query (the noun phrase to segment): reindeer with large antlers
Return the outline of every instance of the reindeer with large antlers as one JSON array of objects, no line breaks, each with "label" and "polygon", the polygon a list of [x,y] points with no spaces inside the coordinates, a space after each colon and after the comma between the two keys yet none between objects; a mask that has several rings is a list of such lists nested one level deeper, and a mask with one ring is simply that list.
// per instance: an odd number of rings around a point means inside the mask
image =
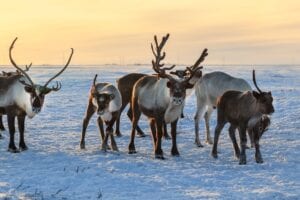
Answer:
[{"label": "reindeer with large antlers", "polygon": [[[71,53],[69,58],[67,62],[63,68],[54,76],[47,81],[44,85],[39,85],[34,83],[28,74],[16,64],[12,56],[12,50],[17,39],[17,37],[12,43],[9,50],[9,57],[12,64],[21,74],[12,76],[0,76],[0,107],[4,108],[7,118],[10,136],[10,140],[9,144],[8,151],[15,153],[20,151],[27,150],[27,147],[24,140],[24,131],[25,117],[33,118],[37,114],[40,112],[43,106],[45,96],[52,91],[59,91],[61,88],[61,83],[56,81],[56,86],[48,87],[49,83],[54,79],[60,75],[68,66],[71,60],[73,53],[73,49],[71,49]],[[14,139],[15,129],[15,117],[17,117],[19,127],[20,137],[19,150],[15,145]]]},{"label": "reindeer with large antlers", "polygon": [[[123,76],[118,79],[117,82],[118,88],[121,94],[122,98],[122,106],[120,110],[118,118],[116,122],[116,129],[115,134],[120,137],[122,135],[120,131],[120,118],[122,113],[125,108],[130,102],[132,95],[133,88],[136,82],[140,79],[144,77],[150,75],[139,73],[131,73]],[[197,60],[195,64],[183,70],[182,69],[173,71],[170,71],[170,73],[181,80],[184,80],[189,77],[190,73],[190,68],[195,69],[204,61],[205,56],[207,56],[207,49],[204,49],[204,50],[201,55],[201,57]],[[189,81],[189,83],[193,85],[201,78],[202,74],[202,73],[199,69],[195,74]],[[142,129],[137,124],[137,133],[140,137],[144,137],[146,136]],[[165,123],[163,125],[164,127],[163,136],[167,139],[171,138],[167,132],[167,127]],[[132,112],[131,108],[129,108],[127,114],[127,115],[132,122]],[[194,88],[190,89],[186,89],[186,96],[188,96],[192,93],[193,89]],[[153,46],[152,45],[152,50],[155,56],[157,55],[154,51]],[[181,117],[183,118],[183,110],[182,113]]]},{"label": "reindeer with large antlers", "polygon": [[132,110],[133,117],[132,124],[131,138],[129,146],[129,153],[136,153],[134,141],[135,135],[135,131],[137,127],[137,123],[142,113],[146,115],[149,119],[153,139],[155,158],[164,159],[161,147],[161,141],[163,133],[163,123],[171,123],[172,147],[171,154],[174,156],[179,156],[176,141],[176,131],[178,118],[180,117],[185,100],[186,94],[186,89],[194,87],[189,82],[202,67],[197,67],[193,70],[189,67],[190,75],[184,81],[176,79],[165,71],[173,69],[175,65],[167,68],[163,68],[164,64],[160,63],[166,56],[165,52],[162,53],[162,49],[168,39],[169,34],[167,34],[158,45],[157,36],[154,36],[155,47],[151,44],[152,53],[154,54],[156,60],[152,60],[152,68],[158,75],[146,76],[139,79],[134,86],[130,105]]}]

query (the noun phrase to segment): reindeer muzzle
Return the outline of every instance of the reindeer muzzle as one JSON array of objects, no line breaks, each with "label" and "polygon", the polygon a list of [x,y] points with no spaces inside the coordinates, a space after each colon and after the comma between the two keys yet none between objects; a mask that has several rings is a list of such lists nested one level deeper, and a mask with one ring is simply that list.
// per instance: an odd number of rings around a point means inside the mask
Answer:
[{"label": "reindeer muzzle", "polygon": [[173,96],[172,101],[173,104],[179,106],[177,105],[182,105],[184,101],[182,97],[174,97]]}]

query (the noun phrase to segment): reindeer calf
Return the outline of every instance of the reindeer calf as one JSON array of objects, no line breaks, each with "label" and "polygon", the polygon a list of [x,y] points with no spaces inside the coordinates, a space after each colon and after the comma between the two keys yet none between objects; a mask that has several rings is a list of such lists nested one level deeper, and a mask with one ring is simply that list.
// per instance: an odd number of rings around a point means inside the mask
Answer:
[{"label": "reindeer calf", "polygon": [[[236,155],[239,159],[239,164],[246,164],[246,152],[245,154],[247,140],[246,135],[246,131],[250,126],[250,130],[256,130],[256,127],[260,125],[256,123],[253,124],[252,120],[259,116],[264,114],[266,115],[274,113],[274,108],[272,103],[273,99],[271,92],[262,92],[258,87],[256,83],[255,76],[255,72],[253,69],[253,81],[255,86],[259,92],[253,91],[242,92],[238,91],[228,91],[223,94],[220,98],[217,104],[217,125],[215,129],[215,134],[213,147],[212,152],[212,156],[217,159],[217,147],[218,141],[221,131],[228,121],[231,125],[229,129],[229,133],[235,148]],[[260,156],[258,141],[260,132],[254,131],[254,135],[253,135],[256,139],[255,143],[256,153],[256,163],[262,163],[261,154]],[[236,143],[235,136],[234,136],[236,127],[239,129],[241,151],[240,152]],[[269,120],[264,120],[264,124],[268,124],[267,121]]]},{"label": "reindeer calf", "polygon": [[[81,149],[85,149],[85,137],[86,129],[88,125],[90,119],[96,111],[98,115],[97,123],[98,121],[98,126],[100,131],[102,142],[102,150],[105,151],[107,150],[107,144],[108,138],[110,135],[111,142],[111,146],[114,151],[118,151],[117,145],[114,138],[113,131],[113,126],[118,116],[120,109],[122,105],[122,100],[121,95],[119,91],[116,87],[109,83],[96,83],[97,75],[95,75],[92,88],[91,87],[87,110],[83,122],[82,131],[82,135],[80,145]],[[106,125],[106,133],[104,134],[103,120]]]}]

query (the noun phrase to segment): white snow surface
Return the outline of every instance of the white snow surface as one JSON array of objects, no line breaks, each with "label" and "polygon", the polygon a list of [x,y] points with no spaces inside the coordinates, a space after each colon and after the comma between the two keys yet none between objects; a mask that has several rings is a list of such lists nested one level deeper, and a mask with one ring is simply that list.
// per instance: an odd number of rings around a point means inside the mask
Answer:
[{"label": "white snow surface", "polygon": [[[143,65],[120,66],[104,65],[102,66],[70,66],[57,80],[62,81],[62,90],[48,94],[42,112],[32,119],[26,119],[25,140],[29,149],[24,152],[14,154],[7,151],[9,136],[8,131],[1,132],[5,139],[0,140],[0,199],[100,199],[144,199],[294,199],[300,199],[300,77],[300,68],[296,66],[206,66],[203,72],[224,71],[234,76],[244,78],[254,87],[252,81],[252,69],[255,68],[258,85],[263,90],[273,92],[275,112],[272,116],[270,129],[264,134],[260,142],[262,155],[264,160],[264,164],[256,164],[254,157],[254,149],[247,150],[247,165],[239,165],[238,160],[234,158],[232,145],[227,132],[228,125],[223,129],[219,142],[219,159],[213,159],[210,154],[212,146],[207,144],[202,148],[198,148],[194,143],[194,123],[193,119],[196,109],[196,100],[194,94],[186,99],[185,118],[179,120],[177,140],[180,157],[174,157],[170,156],[171,140],[163,140],[162,146],[166,160],[160,160],[154,159],[152,140],[150,136],[143,138],[136,137],[136,144],[137,154],[129,155],[127,146],[130,138],[131,124],[126,114],[126,109],[121,118],[121,130],[123,137],[116,139],[120,152],[113,152],[109,151],[105,153],[100,150],[100,140],[95,115],[91,120],[87,130],[86,139],[86,150],[80,150],[79,145],[81,134],[82,121],[87,104],[89,90],[95,74],[99,74],[98,81],[115,83],[116,79],[128,73],[137,72],[152,74],[151,66]],[[29,73],[37,83],[43,83],[61,68],[58,67],[32,67]],[[142,117],[139,124],[144,131],[149,135],[150,131],[146,117]],[[216,123],[216,112],[214,112],[211,122],[212,137]],[[204,120],[201,120],[200,136],[204,144]],[[0,70],[13,71],[13,67],[0,67]],[[18,130],[15,137],[18,146]],[[4,121],[7,130],[6,117]]]}]

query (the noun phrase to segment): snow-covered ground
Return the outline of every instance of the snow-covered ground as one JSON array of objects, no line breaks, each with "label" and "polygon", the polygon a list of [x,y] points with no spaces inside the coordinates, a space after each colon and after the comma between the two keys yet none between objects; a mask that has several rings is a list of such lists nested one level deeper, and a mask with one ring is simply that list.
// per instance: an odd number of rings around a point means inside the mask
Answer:
[{"label": "snow-covered ground", "polygon": [[[261,148],[264,164],[256,164],[254,157],[254,149],[247,150],[247,165],[240,166],[233,155],[233,150],[226,127],[221,135],[219,143],[219,157],[216,161],[210,155],[211,145],[205,144],[204,148],[198,148],[194,143],[194,125],[193,118],[196,107],[194,94],[187,99],[185,110],[185,118],[180,120],[178,127],[178,146],[181,156],[175,158],[170,155],[171,141],[164,139],[163,144],[166,160],[160,160],[154,159],[151,137],[141,138],[136,138],[137,154],[129,155],[127,151],[131,126],[126,114],[122,114],[121,125],[122,137],[116,139],[120,152],[110,152],[104,153],[99,150],[100,140],[95,115],[91,120],[87,131],[86,142],[86,150],[79,150],[79,144],[81,133],[82,119],[86,108],[89,88],[95,73],[99,74],[98,81],[106,81],[115,83],[116,78],[131,72],[153,73],[150,66],[112,66],[108,65],[87,67],[71,66],[60,77],[63,86],[60,92],[53,92],[47,96],[44,108],[40,114],[31,120],[27,118],[25,139],[30,150],[15,154],[7,152],[8,141],[9,137],[7,131],[2,133],[5,138],[0,141],[0,199],[140,199],[300,199],[300,68],[296,66],[255,66],[258,85],[264,90],[271,90],[274,98],[275,112],[272,117],[272,123],[269,131],[264,134],[261,143]],[[232,75],[246,79],[252,84],[251,73],[253,66],[206,66],[203,73],[219,70],[224,71]],[[29,72],[37,83],[43,83],[60,68],[33,67]],[[141,127],[149,134],[149,128],[147,120],[144,116],[140,122]],[[201,138],[204,142],[204,124],[201,120]],[[212,134],[216,122],[214,113],[211,124]],[[1,67],[0,70],[12,70],[12,67]]]}]

